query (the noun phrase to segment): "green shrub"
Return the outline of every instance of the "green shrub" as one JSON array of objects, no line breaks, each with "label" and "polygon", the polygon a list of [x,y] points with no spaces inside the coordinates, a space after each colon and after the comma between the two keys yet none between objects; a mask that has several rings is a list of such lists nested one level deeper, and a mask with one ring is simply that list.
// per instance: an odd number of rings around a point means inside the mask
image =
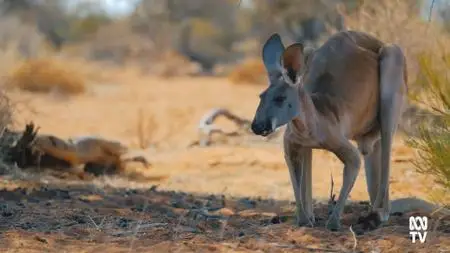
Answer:
[{"label": "green shrub", "polygon": [[419,173],[433,176],[437,184],[443,187],[444,191],[450,192],[450,81],[449,77],[450,71],[450,54],[438,54],[435,52],[423,53],[418,56],[419,71],[417,81],[421,88],[421,95],[414,94],[413,98],[431,108],[442,117],[442,124],[427,125],[423,124],[419,126],[419,136],[408,139],[407,143],[412,147],[417,148],[417,158],[414,162],[415,167]]}]

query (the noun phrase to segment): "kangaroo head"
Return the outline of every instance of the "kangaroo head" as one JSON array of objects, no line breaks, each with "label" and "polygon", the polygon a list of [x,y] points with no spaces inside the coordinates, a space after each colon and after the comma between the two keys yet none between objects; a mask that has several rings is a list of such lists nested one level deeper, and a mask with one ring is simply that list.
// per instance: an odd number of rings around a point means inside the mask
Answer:
[{"label": "kangaroo head", "polygon": [[304,65],[303,46],[301,43],[295,43],[285,48],[278,34],[273,34],[264,45],[262,51],[262,59],[268,74],[269,86],[260,95],[260,102],[257,108],[251,127],[254,134],[259,135],[266,136],[274,131],[279,127],[284,125],[300,114],[300,104],[298,92],[302,77],[301,73]]}]

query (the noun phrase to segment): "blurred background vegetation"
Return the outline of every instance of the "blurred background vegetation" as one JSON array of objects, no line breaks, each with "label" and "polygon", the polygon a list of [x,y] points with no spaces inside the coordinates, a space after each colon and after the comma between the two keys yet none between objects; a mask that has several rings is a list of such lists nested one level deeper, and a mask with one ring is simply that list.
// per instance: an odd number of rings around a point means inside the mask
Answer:
[{"label": "blurred background vegetation", "polygon": [[409,72],[409,90],[412,101],[419,106],[433,110],[440,118],[441,123],[424,126],[419,134],[412,138],[410,144],[418,149],[418,169],[424,173],[435,175],[440,185],[450,188],[450,135],[447,118],[450,114],[450,81],[448,77],[450,64],[450,1],[436,1],[430,13],[431,1],[425,0],[325,0],[167,0],[77,1],[71,0],[3,0],[0,4],[0,69],[6,86],[36,92],[47,92],[53,89],[72,94],[79,94],[85,90],[86,80],[94,78],[95,68],[84,68],[88,62],[112,67],[137,69],[141,74],[158,75],[168,78],[183,75],[227,75],[232,83],[265,84],[265,72],[260,60],[260,47],[272,32],[279,32],[287,43],[298,41],[317,47],[332,33],[339,30],[354,29],[368,32],[389,43],[397,43],[403,47],[407,56]]}]

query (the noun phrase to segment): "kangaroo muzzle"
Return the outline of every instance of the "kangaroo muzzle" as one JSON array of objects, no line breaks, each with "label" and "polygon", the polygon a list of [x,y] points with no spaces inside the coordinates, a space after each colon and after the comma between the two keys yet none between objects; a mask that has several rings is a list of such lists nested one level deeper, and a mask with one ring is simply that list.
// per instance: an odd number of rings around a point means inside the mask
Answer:
[{"label": "kangaroo muzzle", "polygon": [[274,132],[274,131],[276,127],[276,119],[271,119],[273,120],[268,119],[270,120],[261,121],[257,122],[258,121],[253,121],[251,125],[251,129],[255,135],[266,136]]}]

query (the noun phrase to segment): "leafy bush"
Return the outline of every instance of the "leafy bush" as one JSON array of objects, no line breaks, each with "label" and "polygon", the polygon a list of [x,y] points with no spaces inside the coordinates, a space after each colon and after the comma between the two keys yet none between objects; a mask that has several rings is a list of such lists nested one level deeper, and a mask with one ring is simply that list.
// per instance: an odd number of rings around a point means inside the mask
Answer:
[{"label": "leafy bush", "polygon": [[7,80],[7,87],[16,87],[22,90],[33,92],[47,93],[48,92],[57,91],[64,94],[77,94],[84,93],[86,89],[84,79],[82,75],[74,69],[69,68],[65,63],[49,58],[43,58],[39,59],[32,59],[24,62],[11,72]]},{"label": "leafy bush", "polygon": [[[450,191],[450,98],[450,80],[448,77],[450,65],[450,55],[444,53],[442,57],[434,51],[433,52],[420,54],[418,58],[419,70],[417,81],[421,87],[421,94],[415,96],[415,99],[420,101],[432,109],[441,116],[442,120],[440,124],[436,124],[430,125],[425,122],[419,126],[419,136],[408,140],[408,144],[417,149],[418,156],[414,164],[418,172],[426,175],[430,175],[434,177],[436,183],[444,188],[447,193]],[[437,51],[442,52],[442,50]]]},{"label": "leafy bush", "polygon": [[84,17],[76,17],[71,20],[69,31],[69,36],[71,40],[76,41],[80,40],[85,39],[89,36],[94,34],[103,26],[110,23],[110,19],[104,15],[94,13]]}]

